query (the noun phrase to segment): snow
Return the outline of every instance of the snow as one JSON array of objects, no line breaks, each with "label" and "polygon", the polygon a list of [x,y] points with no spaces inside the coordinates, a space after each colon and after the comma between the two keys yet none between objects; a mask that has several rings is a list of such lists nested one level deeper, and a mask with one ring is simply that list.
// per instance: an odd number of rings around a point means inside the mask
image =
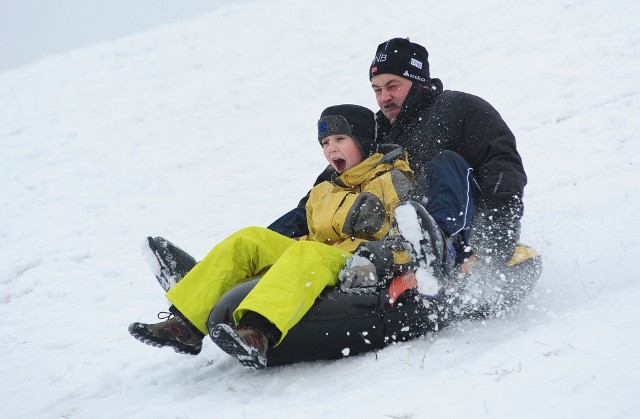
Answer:
[{"label": "snow", "polygon": [[[395,211],[395,217],[399,230],[404,238],[409,242],[417,254],[421,254],[421,240],[424,234],[414,207],[408,204],[398,205]],[[435,296],[440,291],[441,287],[430,265],[435,258],[434,254],[424,254],[425,260],[418,259],[419,263],[415,275],[418,287],[418,291],[425,296]]]},{"label": "snow", "polygon": [[[225,5],[205,15],[51,57],[0,74],[0,215],[1,418],[174,417],[268,418],[287,417],[422,418],[631,418],[640,416],[640,346],[637,268],[640,150],[640,47],[639,4],[629,0],[500,1],[402,2],[302,2],[276,0]],[[417,340],[347,359],[299,364],[257,372],[245,369],[207,340],[202,353],[194,358],[140,344],[127,334],[128,323],[153,320],[168,304],[138,248],[146,235],[165,236],[200,259],[217,242],[244,225],[266,225],[296,204],[325,165],[315,137],[315,123],[323,107],[344,102],[376,107],[365,73],[378,43],[395,36],[409,36],[429,49],[432,76],[442,78],[446,88],[465,91],[485,98],[499,110],[516,135],[529,177],[522,239],[542,253],[545,267],[537,288],[512,316],[481,322],[465,322]]]}]

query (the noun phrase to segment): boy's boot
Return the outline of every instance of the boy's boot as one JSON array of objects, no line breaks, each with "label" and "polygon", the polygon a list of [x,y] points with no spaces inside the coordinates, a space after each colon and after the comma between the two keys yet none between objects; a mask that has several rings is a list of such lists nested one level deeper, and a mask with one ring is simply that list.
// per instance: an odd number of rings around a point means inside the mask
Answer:
[{"label": "boy's boot", "polygon": [[267,364],[267,358],[266,354],[268,347],[268,338],[261,330],[253,326],[242,324],[235,327],[223,323],[215,326],[210,330],[210,335],[213,341],[225,352],[237,358],[244,367],[251,369],[258,370],[266,368]]},{"label": "boy's boot", "polygon": [[204,335],[187,321],[179,316],[169,313],[165,320],[159,323],[152,324],[148,324],[136,322],[131,324],[128,329],[130,334],[139,341],[155,347],[161,347],[168,346],[173,348],[176,352],[185,354],[196,355],[201,352]]},{"label": "boy's boot", "polygon": [[169,241],[161,237],[149,237],[143,245],[142,250],[160,285],[167,291],[184,277],[198,262],[193,257],[183,250]]}]

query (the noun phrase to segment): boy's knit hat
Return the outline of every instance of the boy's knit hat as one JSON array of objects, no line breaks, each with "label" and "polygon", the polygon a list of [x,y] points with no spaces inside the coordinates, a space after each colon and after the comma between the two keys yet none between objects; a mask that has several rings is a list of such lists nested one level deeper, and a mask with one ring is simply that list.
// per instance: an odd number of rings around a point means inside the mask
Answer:
[{"label": "boy's knit hat", "polygon": [[376,129],[375,114],[368,108],[357,105],[347,104],[330,106],[323,111],[317,125],[318,127],[318,140],[322,145],[322,139],[330,135],[347,135],[355,139],[360,147],[363,155],[363,159],[365,159],[374,153],[377,147],[375,141]]},{"label": "boy's knit hat", "polygon": [[388,73],[394,74],[408,79],[423,85],[429,85],[431,81],[429,72],[428,53],[424,46],[410,42],[408,38],[394,38],[380,44],[377,49],[375,56],[369,68],[369,79],[376,75]]}]

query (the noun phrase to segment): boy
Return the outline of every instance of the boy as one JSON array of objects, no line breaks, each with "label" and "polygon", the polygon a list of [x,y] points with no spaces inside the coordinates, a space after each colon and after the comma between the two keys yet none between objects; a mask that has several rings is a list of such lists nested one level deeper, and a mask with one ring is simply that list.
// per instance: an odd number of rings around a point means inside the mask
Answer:
[{"label": "boy", "polygon": [[320,183],[311,190],[306,207],[309,234],[297,240],[289,238],[262,227],[249,227],[238,231],[221,242],[177,284],[165,294],[173,304],[169,318],[158,324],[132,323],[128,330],[136,339],[154,346],[170,346],[180,353],[197,354],[201,351],[202,340],[207,331],[205,322],[211,309],[227,291],[257,275],[264,276],[233,313],[235,327],[220,323],[211,330],[211,338],[224,351],[237,358],[246,368],[261,369],[267,366],[266,350],[278,344],[309,309],[325,287],[338,285],[338,273],[361,243],[371,240],[380,240],[390,231],[394,208],[411,194],[413,176],[404,151],[397,146],[385,155],[376,151],[374,114],[369,109],[355,105],[336,105],[324,110],[318,123],[318,138],[325,157],[335,173],[331,180]]}]

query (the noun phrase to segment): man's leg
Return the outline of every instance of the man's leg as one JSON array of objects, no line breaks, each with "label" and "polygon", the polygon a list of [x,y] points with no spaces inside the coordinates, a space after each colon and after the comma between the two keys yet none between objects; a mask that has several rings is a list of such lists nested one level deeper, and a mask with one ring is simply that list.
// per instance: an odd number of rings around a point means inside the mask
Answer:
[{"label": "man's leg", "polygon": [[443,151],[434,157],[429,164],[426,175],[426,193],[427,201],[425,208],[448,237],[451,238],[452,244],[458,255],[468,253],[463,250],[469,240],[471,228],[475,213],[476,200],[482,195],[474,177],[473,170],[463,157],[457,153],[450,151]]}]

